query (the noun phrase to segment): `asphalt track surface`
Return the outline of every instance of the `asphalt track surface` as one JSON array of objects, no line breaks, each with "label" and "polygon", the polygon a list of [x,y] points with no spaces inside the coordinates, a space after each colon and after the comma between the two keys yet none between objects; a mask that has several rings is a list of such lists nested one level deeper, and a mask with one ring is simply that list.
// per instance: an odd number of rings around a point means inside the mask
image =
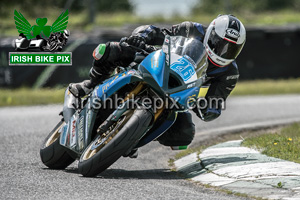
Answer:
[{"label": "asphalt track surface", "polygon": [[[170,148],[159,145],[158,142],[153,142],[139,150],[139,155],[138,159],[122,158],[105,171],[94,178],[84,178],[78,172],[76,162],[65,170],[49,170],[40,162],[39,151],[40,145],[48,133],[56,124],[60,118],[58,114],[62,107],[57,105],[45,106],[1,108],[0,113],[1,128],[0,139],[1,160],[0,165],[0,199],[125,199],[245,199],[202,187],[191,182],[183,179],[174,172],[170,171],[168,161],[176,152],[170,150]],[[213,134],[223,134],[231,130],[235,131],[245,128],[251,128],[288,123],[294,121],[300,121],[300,95],[287,95],[285,96],[250,97],[232,97],[228,99],[227,108],[219,119],[209,123],[202,122],[198,119],[194,118],[197,129],[197,135],[192,145],[200,145],[204,139],[208,139]]]}]

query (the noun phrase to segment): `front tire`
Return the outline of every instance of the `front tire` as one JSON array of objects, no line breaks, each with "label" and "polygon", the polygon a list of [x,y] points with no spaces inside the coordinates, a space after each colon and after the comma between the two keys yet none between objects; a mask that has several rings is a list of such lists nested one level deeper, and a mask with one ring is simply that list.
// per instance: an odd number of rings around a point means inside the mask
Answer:
[{"label": "front tire", "polygon": [[75,161],[76,155],[66,148],[60,145],[59,140],[61,132],[60,133],[61,129],[65,124],[65,123],[62,119],[56,126],[49,134],[44,141],[40,149],[40,156],[42,161],[45,165],[51,169],[64,169],[68,166]]},{"label": "front tire", "polygon": [[100,173],[106,169],[116,161],[130,149],[142,136],[148,127],[152,119],[152,115],[149,111],[145,110],[128,110],[120,117],[118,121],[111,126],[108,131],[103,134],[98,136],[86,149],[81,156],[78,166],[79,171],[83,176],[88,177],[93,177]]}]

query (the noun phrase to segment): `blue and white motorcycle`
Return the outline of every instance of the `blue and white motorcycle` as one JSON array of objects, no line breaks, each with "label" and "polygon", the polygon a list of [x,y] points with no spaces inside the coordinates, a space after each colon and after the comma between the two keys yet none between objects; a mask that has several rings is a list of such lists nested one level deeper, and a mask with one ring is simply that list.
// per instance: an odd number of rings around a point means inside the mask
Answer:
[{"label": "blue and white motorcycle", "polygon": [[[79,158],[78,168],[81,175],[89,177],[95,176],[105,170],[122,156],[134,157],[134,153],[140,147],[154,140],[166,132],[172,125],[176,119],[177,113],[185,111],[196,101],[201,86],[204,82],[207,65],[207,55],[204,46],[199,40],[177,36],[170,36],[166,35],[162,48],[147,55],[140,53],[136,58],[137,65],[126,68],[121,72],[116,74],[95,88],[91,94],[80,101],[66,90],[63,114],[63,118],[44,141],[40,150],[42,162],[51,169],[63,169]],[[116,95],[121,99],[116,107],[103,106],[105,103],[116,99]],[[82,108],[77,107],[81,102]]]}]

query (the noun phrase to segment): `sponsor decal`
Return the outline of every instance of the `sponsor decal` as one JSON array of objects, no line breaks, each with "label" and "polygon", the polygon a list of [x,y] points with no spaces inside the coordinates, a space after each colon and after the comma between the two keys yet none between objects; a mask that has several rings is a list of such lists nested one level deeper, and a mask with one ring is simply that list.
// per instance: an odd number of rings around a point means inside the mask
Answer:
[{"label": "sponsor decal", "polygon": [[239,77],[239,75],[230,75],[232,76],[228,76],[227,75],[226,80],[232,80],[240,78]]},{"label": "sponsor decal", "polygon": [[166,53],[166,59],[165,60],[168,67],[169,64],[169,59],[170,61],[169,56],[169,55],[170,54]]},{"label": "sponsor decal", "polygon": [[151,60],[151,68],[156,68],[160,65],[158,65],[159,61],[158,58],[152,57]]},{"label": "sponsor decal", "polygon": [[238,31],[234,29],[230,28],[227,28],[229,29],[226,29],[226,34],[231,37],[237,39],[240,35]]},{"label": "sponsor decal", "polygon": [[169,44],[170,40],[166,37],[163,44],[162,49],[164,53],[168,54],[169,48]]},{"label": "sponsor decal", "polygon": [[87,141],[88,140],[88,136],[89,130],[91,123],[91,117],[92,111],[90,110],[88,110],[86,114],[86,121],[85,125],[86,123],[85,132],[85,140]]},{"label": "sponsor decal", "polygon": [[67,137],[68,129],[69,125],[67,124],[65,124],[62,128],[61,132],[60,143],[61,145],[66,146],[67,142]]},{"label": "sponsor decal", "polygon": [[222,60],[217,57],[216,56],[216,60],[220,62],[225,64],[226,62]]},{"label": "sponsor decal", "polygon": [[195,81],[194,83],[192,83],[188,85],[187,84],[187,88],[191,88],[195,86],[196,85]]},{"label": "sponsor decal", "polygon": [[116,80],[120,77],[127,75],[125,74],[127,73],[124,73],[120,74],[112,78],[110,79],[112,80],[107,81],[105,85],[103,86],[102,87],[102,92],[105,93],[108,89],[115,81]]},{"label": "sponsor decal", "polygon": [[72,147],[76,145],[76,119],[74,119],[71,123],[71,131],[70,135],[71,133],[70,142],[70,146]]},{"label": "sponsor decal", "polygon": [[136,71],[134,70],[130,70],[126,73],[129,75],[137,74],[136,73]]},{"label": "sponsor decal", "polygon": [[78,128],[78,139],[79,151],[82,151],[84,148],[84,135],[83,137],[84,131],[84,116],[83,116],[79,119]]}]

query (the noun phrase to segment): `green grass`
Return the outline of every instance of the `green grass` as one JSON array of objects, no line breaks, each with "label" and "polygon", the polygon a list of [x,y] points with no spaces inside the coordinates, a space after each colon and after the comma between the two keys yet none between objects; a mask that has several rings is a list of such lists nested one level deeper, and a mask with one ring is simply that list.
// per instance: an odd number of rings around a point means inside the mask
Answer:
[{"label": "green grass", "polygon": [[[39,105],[50,104],[63,103],[64,93],[64,89],[50,89],[48,88],[36,90],[28,88],[14,89],[5,89],[1,88],[0,91],[0,106],[6,106],[29,105]],[[268,80],[246,81],[242,81],[238,83],[232,94],[233,95],[261,95],[284,94],[300,94],[300,79],[289,79],[287,80]]]},{"label": "green grass", "polygon": [[275,133],[268,133],[258,136],[245,139],[242,144],[248,147],[258,149],[260,152],[269,156],[300,163],[300,123],[296,123],[286,127]]},{"label": "green grass", "polygon": [[261,95],[282,94],[300,94],[300,78],[296,79],[291,79],[271,80],[267,80],[247,81],[242,81],[238,82],[235,88],[232,93],[232,95]]},{"label": "green grass", "polygon": [[0,106],[10,106],[29,105],[41,105],[50,104],[63,103],[65,89],[44,89],[34,90],[26,88],[23,88],[19,89],[10,90],[6,89],[0,89]]},{"label": "green grass", "polygon": [[[98,13],[96,18],[95,25],[98,26],[121,26],[127,24],[146,24],[167,23],[174,24],[179,23],[185,21],[195,21],[204,24],[208,24],[219,14],[210,14],[200,13],[185,17],[184,17],[179,14],[175,14],[171,17],[167,18],[158,15],[153,17],[147,18],[135,16],[134,14],[124,12],[122,13]],[[241,20],[245,25],[257,25],[261,26],[266,25],[284,25],[291,24],[300,23],[300,12],[285,10],[276,12],[252,13],[244,13],[236,14]],[[78,14],[74,14],[70,13],[70,25],[74,24],[79,25],[85,25],[85,22],[87,22],[87,12],[85,11]]]},{"label": "green grass", "polygon": [[175,160],[177,160],[183,157],[193,153],[196,152],[200,152],[206,148],[208,146],[202,145],[201,146],[193,148],[189,148],[185,150],[181,151],[178,152],[174,157]]}]

